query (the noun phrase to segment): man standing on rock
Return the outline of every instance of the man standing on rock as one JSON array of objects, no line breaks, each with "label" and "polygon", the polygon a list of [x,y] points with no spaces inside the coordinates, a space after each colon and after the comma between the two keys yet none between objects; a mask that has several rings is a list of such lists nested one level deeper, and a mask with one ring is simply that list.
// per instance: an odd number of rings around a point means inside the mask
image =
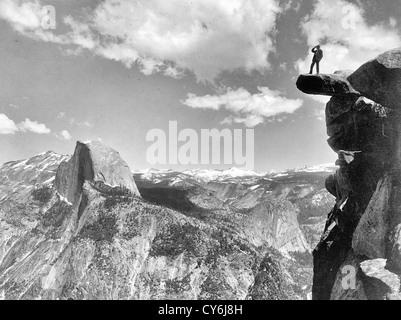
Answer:
[{"label": "man standing on rock", "polygon": [[316,45],[312,50],[312,53],[314,53],[314,55],[311,66],[310,73],[311,74],[313,73],[313,69],[316,63],[317,74],[319,74],[319,64],[320,62],[323,58],[323,52],[320,47],[320,45]]}]

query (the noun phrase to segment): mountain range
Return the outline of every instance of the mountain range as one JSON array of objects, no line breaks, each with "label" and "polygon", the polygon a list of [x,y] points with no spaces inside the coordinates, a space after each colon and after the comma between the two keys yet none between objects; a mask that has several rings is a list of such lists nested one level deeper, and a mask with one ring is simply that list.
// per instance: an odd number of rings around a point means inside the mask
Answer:
[{"label": "mountain range", "polygon": [[318,243],[334,199],[325,188],[325,180],[337,168],[333,165],[299,168],[283,172],[257,173],[234,168],[222,171],[198,170],[179,172],[152,169],[132,173],[117,151],[99,142],[78,143],[73,156],[60,155],[53,152],[46,152],[26,160],[8,162],[0,167],[0,298],[11,299],[303,299],[310,298],[312,279],[312,250]]}]

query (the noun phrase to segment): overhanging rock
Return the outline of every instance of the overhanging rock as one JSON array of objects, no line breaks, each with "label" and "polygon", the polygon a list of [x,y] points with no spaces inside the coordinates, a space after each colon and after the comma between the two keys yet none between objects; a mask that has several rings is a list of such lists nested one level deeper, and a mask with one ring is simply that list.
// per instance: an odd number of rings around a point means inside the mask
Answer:
[{"label": "overhanging rock", "polygon": [[296,84],[298,89],[303,92],[307,94],[317,95],[336,96],[347,96],[351,95],[360,96],[361,94],[356,90],[352,86],[347,79],[347,77],[352,71],[339,71],[333,74],[316,74],[312,75],[308,74],[304,74],[299,77]]}]

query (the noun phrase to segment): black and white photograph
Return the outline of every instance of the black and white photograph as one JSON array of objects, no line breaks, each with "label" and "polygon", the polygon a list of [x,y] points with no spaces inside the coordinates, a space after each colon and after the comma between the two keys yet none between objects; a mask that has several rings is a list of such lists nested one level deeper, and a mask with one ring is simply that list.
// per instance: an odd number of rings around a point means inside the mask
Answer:
[{"label": "black and white photograph", "polygon": [[148,312],[148,319],[169,316],[173,318],[252,317],[251,312],[266,309],[272,301],[401,300],[401,0],[0,0],[0,300],[90,301],[97,300],[132,301],[135,312]]}]

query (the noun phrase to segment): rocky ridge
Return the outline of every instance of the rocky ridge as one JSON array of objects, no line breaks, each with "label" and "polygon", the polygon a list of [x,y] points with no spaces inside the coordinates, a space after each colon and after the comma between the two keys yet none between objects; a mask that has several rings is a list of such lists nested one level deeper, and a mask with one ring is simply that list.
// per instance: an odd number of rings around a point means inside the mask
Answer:
[{"label": "rocky ridge", "polygon": [[[356,72],[340,71],[332,75],[301,75],[297,82],[298,89],[308,94],[328,95],[332,97],[326,108],[326,120],[329,146],[340,156],[337,163],[340,167],[336,173],[326,180],[326,189],[336,197],[337,202],[328,219],[323,237],[314,252],[314,270],[313,299],[318,300],[400,299],[401,253],[401,196],[400,192],[401,144],[400,138],[401,126],[400,115],[401,81],[401,49],[395,49],[385,53],[361,66]],[[350,270],[355,271],[355,279],[350,279],[349,285],[344,285],[344,279]]]},{"label": "rocky ridge", "polygon": [[[23,161],[8,163],[0,167],[0,229],[0,299],[216,299],[220,300],[241,299],[305,299],[310,290],[309,281],[310,266],[304,263],[302,252],[299,261],[274,249],[275,243],[262,231],[254,242],[249,237],[251,223],[244,224],[244,217],[252,217],[252,214],[235,211],[219,197],[212,197],[201,188],[190,194],[189,202],[182,196],[187,207],[164,206],[150,201],[141,195],[127,165],[115,151],[99,142],[85,143],[78,142],[73,157],[66,157],[49,152]],[[266,217],[261,207],[255,217],[248,222],[266,219],[273,211],[266,212]],[[182,186],[200,184],[195,180],[187,180]],[[260,230],[255,222],[252,230]],[[277,210],[272,217],[281,215]],[[212,199],[206,205],[205,199]],[[204,207],[197,206],[205,203]]]},{"label": "rocky ridge", "polygon": [[191,215],[200,215],[204,218],[212,219],[220,213],[231,217],[232,221],[237,220],[236,225],[243,226],[239,232],[249,239],[255,245],[267,243],[282,253],[287,254],[293,252],[311,252],[311,248],[317,244],[324,225],[328,210],[334,203],[333,198],[324,188],[326,175],[335,171],[336,166],[323,166],[299,168],[285,172],[275,172],[255,175],[239,174],[226,175],[226,171],[212,171],[191,173],[157,170],[139,172],[134,175],[139,189],[144,198],[154,203],[182,210]]}]

